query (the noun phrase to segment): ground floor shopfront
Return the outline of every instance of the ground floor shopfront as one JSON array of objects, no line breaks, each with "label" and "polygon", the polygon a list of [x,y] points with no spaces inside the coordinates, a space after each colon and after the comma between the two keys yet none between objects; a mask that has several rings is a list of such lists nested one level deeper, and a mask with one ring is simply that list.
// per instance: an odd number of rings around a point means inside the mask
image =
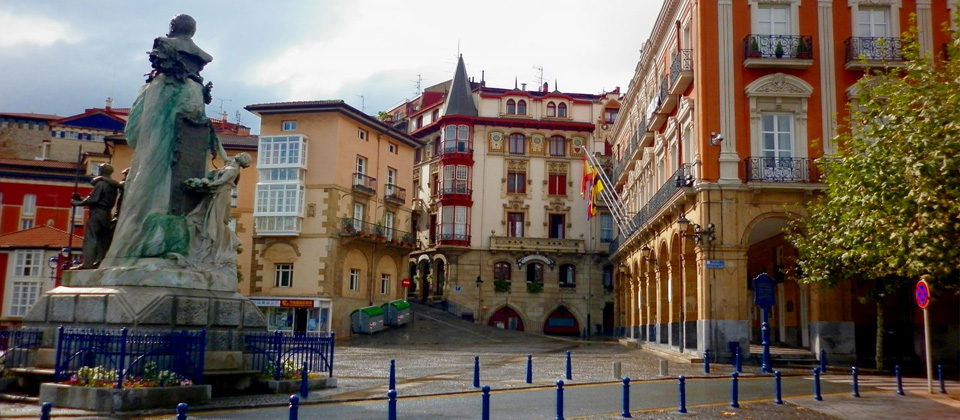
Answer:
[{"label": "ground floor shopfront", "polygon": [[408,274],[413,283],[408,293],[409,298],[425,302],[441,303],[447,311],[463,318],[494,327],[550,335],[575,336],[613,334],[613,268],[604,255],[581,252],[559,252],[546,246],[532,251],[525,245],[524,250],[461,250],[426,252],[411,255],[408,265]]},{"label": "ground floor shopfront", "polygon": [[268,322],[268,331],[292,331],[296,333],[311,332],[321,332],[328,333],[332,331],[331,318],[333,303],[331,299],[317,298],[287,297],[251,297],[250,299],[261,311]]}]

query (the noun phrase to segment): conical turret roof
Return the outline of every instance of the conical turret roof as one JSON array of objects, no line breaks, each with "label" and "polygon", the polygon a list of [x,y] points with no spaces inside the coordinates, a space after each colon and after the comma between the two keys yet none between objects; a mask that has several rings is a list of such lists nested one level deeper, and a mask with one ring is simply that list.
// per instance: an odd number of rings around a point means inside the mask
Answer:
[{"label": "conical turret roof", "polygon": [[468,80],[462,55],[458,58],[458,62],[454,77],[451,83],[449,92],[442,108],[442,115],[478,116],[477,108],[473,100],[471,87]]}]

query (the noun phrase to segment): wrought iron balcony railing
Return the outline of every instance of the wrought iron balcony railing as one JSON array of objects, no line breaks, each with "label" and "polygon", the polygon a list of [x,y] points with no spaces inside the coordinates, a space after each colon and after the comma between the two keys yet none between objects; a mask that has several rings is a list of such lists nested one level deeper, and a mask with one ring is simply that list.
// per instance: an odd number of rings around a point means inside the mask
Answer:
[{"label": "wrought iron balcony railing", "polygon": [[850,37],[844,41],[844,46],[846,62],[874,61],[897,62],[904,60],[901,39],[894,37]]},{"label": "wrought iron balcony railing", "polygon": [[353,190],[361,192],[372,195],[376,193],[376,178],[370,177],[364,174],[360,173],[353,173]]},{"label": "wrought iron balcony railing", "polygon": [[820,166],[816,164],[814,159],[808,158],[793,158],[749,157],[745,159],[746,182],[767,182],[790,183],[822,183],[823,173]]},{"label": "wrought iron balcony railing", "polygon": [[693,78],[693,55],[691,49],[683,49],[676,53],[672,60],[670,75],[671,93],[676,94],[681,94],[689,85]]},{"label": "wrought iron balcony railing", "polygon": [[446,145],[438,150],[438,154],[442,156],[462,155],[473,156],[473,149],[469,147],[465,144],[458,144],[454,145]]},{"label": "wrought iron balcony railing", "polygon": [[[633,218],[635,226],[639,227],[644,225],[649,219],[663,208],[679,189],[693,186],[694,180],[691,171],[690,164],[682,164],[660,188]],[[620,232],[618,236],[610,242],[609,251],[612,255],[622,244],[624,239],[629,237],[635,232],[631,231],[629,232]]]},{"label": "wrought iron balcony railing", "polygon": [[344,217],[341,221],[340,235],[354,237],[365,238],[369,241],[380,242],[410,248],[415,248],[419,246],[416,242],[416,237],[413,233],[404,231],[389,227],[381,223],[374,223],[366,222],[361,219],[349,218]]},{"label": "wrought iron balcony railing", "polygon": [[812,59],[813,45],[811,36],[781,35],[770,35],[750,34],[745,37],[743,41],[744,55],[746,59],[754,58],[775,59]]},{"label": "wrought iron balcony railing", "polygon": [[405,189],[396,185],[392,184],[385,184],[385,190],[384,197],[385,201],[391,202],[396,204],[401,205],[405,203],[405,197],[406,193]]},{"label": "wrought iron balcony railing", "polygon": [[454,186],[456,187],[447,187],[438,189],[438,194],[440,199],[451,198],[455,196],[466,196],[466,198],[472,197],[472,189],[464,187]]}]

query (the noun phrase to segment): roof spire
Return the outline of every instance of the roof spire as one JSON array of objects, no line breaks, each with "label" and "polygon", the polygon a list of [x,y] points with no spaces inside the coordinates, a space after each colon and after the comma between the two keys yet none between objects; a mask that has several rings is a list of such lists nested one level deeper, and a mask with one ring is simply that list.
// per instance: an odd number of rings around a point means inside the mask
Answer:
[{"label": "roof spire", "polygon": [[457,68],[444,104],[441,111],[442,115],[453,115],[478,116],[478,112],[472,96],[472,89],[466,73],[464,61],[461,54],[458,58]]}]

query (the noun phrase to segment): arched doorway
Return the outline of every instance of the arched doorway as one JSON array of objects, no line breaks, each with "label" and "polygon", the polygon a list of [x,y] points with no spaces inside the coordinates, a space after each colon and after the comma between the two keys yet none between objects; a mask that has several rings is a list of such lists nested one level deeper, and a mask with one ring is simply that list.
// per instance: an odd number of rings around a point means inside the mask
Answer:
[{"label": "arched doorway", "polygon": [[429,295],[429,286],[428,277],[431,273],[429,260],[425,259],[421,259],[418,263],[418,277],[414,277],[420,279],[415,282],[417,290],[416,294],[419,298],[421,302],[427,302]]},{"label": "arched doorway", "polygon": [[418,285],[417,282],[413,281],[417,275],[417,266],[415,262],[411,260],[408,269],[407,278],[411,280],[410,287],[406,288],[405,295],[408,299],[416,296],[417,289]]},{"label": "arched doorway", "polygon": [[431,296],[435,296],[442,297],[444,292],[445,274],[446,272],[445,261],[439,258],[435,260],[434,267],[435,265],[433,284],[431,284]]},{"label": "arched doorway", "polygon": [[560,306],[550,314],[544,323],[543,332],[546,335],[569,336],[580,336],[581,334],[579,323],[573,313],[568,310],[565,306]]},{"label": "arched doorway", "polygon": [[495,311],[490,317],[488,324],[489,326],[518,331],[524,331],[524,325],[521,317],[514,309],[508,306],[504,306]]}]

